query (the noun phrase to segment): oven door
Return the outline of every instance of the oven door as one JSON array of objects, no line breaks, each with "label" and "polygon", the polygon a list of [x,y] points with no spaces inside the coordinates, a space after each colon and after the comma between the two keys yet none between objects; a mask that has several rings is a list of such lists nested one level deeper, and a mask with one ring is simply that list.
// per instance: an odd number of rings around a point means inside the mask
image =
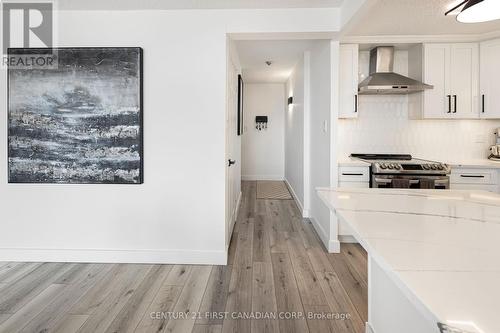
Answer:
[{"label": "oven door", "polygon": [[450,185],[450,181],[448,176],[440,176],[418,175],[382,175],[372,174],[371,187],[374,188],[399,188],[422,189],[449,189]]}]

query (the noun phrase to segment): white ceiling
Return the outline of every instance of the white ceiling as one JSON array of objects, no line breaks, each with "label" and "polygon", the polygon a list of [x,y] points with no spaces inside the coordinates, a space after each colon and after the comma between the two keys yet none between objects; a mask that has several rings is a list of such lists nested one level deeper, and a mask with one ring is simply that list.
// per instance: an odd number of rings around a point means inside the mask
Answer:
[{"label": "white ceiling", "polygon": [[[315,41],[311,40],[292,40],[280,41],[263,40],[259,41],[236,41],[236,44],[242,69],[242,75],[246,83],[282,83],[286,82],[295,66],[303,56],[304,52],[310,49]],[[268,60],[273,62],[271,66],[264,64]]]},{"label": "white ceiling", "polygon": [[168,9],[218,9],[259,8],[316,8],[339,7],[344,0],[59,0],[58,5],[60,10],[115,10]]},{"label": "white ceiling", "polygon": [[485,23],[471,24],[465,24],[457,22],[455,16],[444,16],[444,13],[462,1],[463,0],[375,0],[371,6],[370,10],[365,12],[362,17],[358,17],[355,24],[349,27],[345,32],[345,36],[370,36],[393,35],[441,35],[464,34],[480,34],[500,30],[500,20]]}]

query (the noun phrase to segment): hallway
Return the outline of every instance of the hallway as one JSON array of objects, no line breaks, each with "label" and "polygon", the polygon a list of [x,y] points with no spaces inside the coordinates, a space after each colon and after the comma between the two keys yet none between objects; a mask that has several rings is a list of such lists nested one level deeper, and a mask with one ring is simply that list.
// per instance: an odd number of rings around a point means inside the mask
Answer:
[{"label": "hallway", "polygon": [[[359,245],[343,244],[341,254],[326,254],[310,223],[303,223],[298,210],[293,200],[256,200],[256,182],[243,182],[243,198],[230,249],[228,266],[151,265],[127,264],[0,263],[0,332],[187,332],[203,333],[228,332],[301,332],[363,333],[367,314],[367,255]],[[243,319],[247,315],[254,319]]]},{"label": "hallway", "polygon": [[[357,244],[342,244],[342,254],[327,254],[309,220],[303,223],[299,210],[293,200],[256,200],[256,182],[242,182],[243,198],[231,245],[229,263],[232,267],[234,291],[230,285],[230,293],[225,311],[295,312],[320,314],[349,314],[350,320],[302,320],[254,321],[224,322],[224,331],[248,332],[251,326],[253,332],[277,331],[284,332],[365,332],[364,323],[367,319],[367,261],[366,252]],[[226,326],[237,326],[236,330],[226,330]]]}]

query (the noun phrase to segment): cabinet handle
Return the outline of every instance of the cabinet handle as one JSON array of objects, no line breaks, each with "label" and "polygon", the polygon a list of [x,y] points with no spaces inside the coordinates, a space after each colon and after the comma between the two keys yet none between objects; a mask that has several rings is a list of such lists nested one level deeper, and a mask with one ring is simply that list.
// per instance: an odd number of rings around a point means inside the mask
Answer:
[{"label": "cabinet handle", "polygon": [[485,176],[483,175],[460,175],[460,177],[465,178],[485,178]]},{"label": "cabinet handle", "polygon": [[355,103],[354,112],[357,113],[358,111],[358,96],[356,93],[354,96]]},{"label": "cabinet handle", "polygon": [[485,113],[485,96],[483,93],[482,98],[482,113]]},{"label": "cabinet handle", "polygon": [[343,176],[363,176],[363,174],[361,173],[342,173]]},{"label": "cabinet handle", "polygon": [[457,113],[457,95],[454,95],[454,112],[452,113]]},{"label": "cabinet handle", "polygon": [[451,95],[447,95],[448,101],[448,109],[447,113],[451,113]]}]

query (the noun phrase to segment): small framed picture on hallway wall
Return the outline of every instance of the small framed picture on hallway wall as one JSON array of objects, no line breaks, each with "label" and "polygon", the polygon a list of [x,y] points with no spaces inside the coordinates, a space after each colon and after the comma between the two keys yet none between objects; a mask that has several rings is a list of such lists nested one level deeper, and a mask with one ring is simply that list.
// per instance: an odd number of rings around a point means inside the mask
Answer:
[{"label": "small framed picture on hallway wall", "polygon": [[238,123],[237,128],[237,135],[242,135],[244,130],[243,123],[243,84],[244,86],[243,80],[241,75],[238,75],[238,97],[237,118]]}]

